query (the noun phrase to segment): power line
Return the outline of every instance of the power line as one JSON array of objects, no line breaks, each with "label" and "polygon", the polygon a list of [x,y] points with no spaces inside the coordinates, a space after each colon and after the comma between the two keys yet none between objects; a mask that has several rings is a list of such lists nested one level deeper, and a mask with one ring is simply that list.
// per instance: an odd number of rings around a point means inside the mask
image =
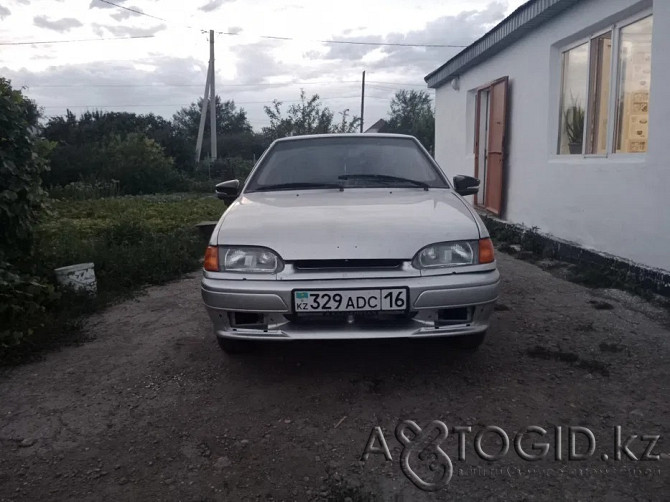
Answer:
[{"label": "power line", "polygon": [[115,7],[141,15],[162,21],[166,22],[170,22],[166,20],[166,19],[151,15],[141,11],[131,8],[120,5],[107,0],[98,0],[100,1],[107,4],[111,5]]},{"label": "power line", "polygon": [[[264,35],[259,35],[257,38],[287,41],[318,42],[316,43],[356,45],[382,47],[386,46],[397,47],[430,48],[463,48],[468,47],[465,45],[443,44],[423,44],[401,43],[368,42],[354,41],[332,40],[305,39],[289,37],[283,37]],[[0,46],[36,45],[45,44],[73,43],[82,42],[93,42],[119,40],[141,39],[156,38],[156,35],[143,35],[139,36],[117,37],[106,37],[82,39],[57,40],[43,41],[17,42],[0,42]],[[220,32],[216,34],[221,34],[235,36],[239,33]]]},{"label": "power line", "polygon": [[[266,35],[258,35],[257,38],[274,40],[289,41],[314,42],[318,43],[383,47],[431,48],[464,48],[468,45],[444,44],[389,43],[381,42],[368,42],[358,41],[336,40],[307,39]],[[39,41],[17,42],[0,42],[0,46],[10,46],[33,45],[87,42],[94,42],[120,40],[145,39],[156,38],[156,35],[137,35],[139,36],[117,37],[105,37],[81,39],[55,40]],[[119,5],[118,7],[150,17],[164,21],[164,19],[147,14],[128,8]],[[225,32],[215,32],[219,34],[233,36],[239,35],[239,33]],[[106,0],[98,0],[116,6],[118,6]]]},{"label": "power line", "polygon": [[[258,38],[275,40],[292,41],[307,41],[331,44],[360,45],[363,46],[382,46],[405,47],[438,48],[464,48],[468,45],[440,44],[425,44],[403,43],[391,43],[371,42],[355,41],[333,40],[313,40],[297,39],[293,37],[284,37],[268,35],[259,35]],[[170,22],[168,20],[134,9],[123,6],[112,2],[108,0],[97,0],[107,4],[141,15],[166,22]],[[239,32],[215,32],[218,34],[233,36],[239,35]],[[204,32],[207,30],[200,30]]]},{"label": "power line", "polygon": [[[24,84],[24,86],[32,88],[50,88],[54,87],[63,88],[77,88],[100,87],[202,87],[201,83],[197,84],[173,83],[162,83],[142,84],[122,84],[118,83],[104,84],[52,84],[36,85]],[[279,87],[297,85],[327,85],[338,84],[361,83],[358,81],[331,81],[329,82],[298,82],[276,83],[240,84],[217,84],[217,87],[221,87],[225,88],[230,87]]]},{"label": "power line", "polygon": [[377,84],[370,84],[369,87],[380,90],[397,91],[400,86],[381,85]]},{"label": "power line", "polygon": [[49,44],[67,43],[84,42],[95,42],[99,41],[120,40],[142,39],[151,38],[155,38],[155,35],[137,35],[139,36],[117,37],[107,37],[99,38],[79,39],[59,40],[43,41],[21,42],[0,42],[0,46],[17,45],[26,45]]},{"label": "power line", "polygon": [[415,87],[419,87],[426,88],[426,84],[416,84],[396,82],[374,81],[368,81],[368,83],[375,84],[386,84],[398,86]]},{"label": "power line", "polygon": [[[39,85],[24,84],[20,87],[35,88],[94,88],[101,87],[105,88],[114,87],[202,87],[202,84],[172,84],[158,83],[156,84],[49,84]],[[225,85],[218,87],[226,87]]]},{"label": "power line", "polygon": [[[29,88],[99,88],[150,87],[202,87],[202,84],[174,83],[157,82],[148,84],[116,83],[102,84],[37,84],[35,85],[27,84],[22,85]],[[276,87],[320,85],[360,84],[360,80],[351,80],[347,81],[336,81],[302,82],[270,83],[244,84],[216,84],[220,88],[235,88],[244,87],[248,88],[265,87],[271,88]],[[373,81],[369,81],[372,87],[395,90],[398,86],[411,87],[417,87],[426,88],[425,84],[415,84],[391,82]]]},{"label": "power line", "polygon": [[465,45],[443,44],[425,44],[403,43],[364,42],[360,41],[327,40],[312,40],[298,39],[291,37],[284,37],[264,35],[260,35],[259,38],[279,40],[290,41],[306,41],[330,44],[363,45],[361,46],[382,46],[405,47],[432,48],[463,48],[468,47]]},{"label": "power line", "polygon": [[[180,107],[189,106],[193,103],[172,104],[156,103],[149,104],[125,104],[103,105],[53,105],[41,106],[46,109],[51,108],[122,108],[155,107]],[[235,105],[262,104],[272,104],[272,100],[254,101],[235,101]],[[356,95],[352,96],[337,96],[333,97],[319,98],[320,101],[342,99],[357,99],[361,96]],[[276,100],[282,104],[287,103],[298,103],[302,101],[298,100]],[[387,97],[382,97],[366,96],[366,98],[387,100]]]}]

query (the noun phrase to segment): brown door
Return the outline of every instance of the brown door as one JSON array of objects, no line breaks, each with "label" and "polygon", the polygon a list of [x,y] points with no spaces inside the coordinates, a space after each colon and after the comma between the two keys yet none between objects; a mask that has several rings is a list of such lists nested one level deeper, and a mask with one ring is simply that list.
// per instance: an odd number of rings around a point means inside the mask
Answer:
[{"label": "brown door", "polygon": [[479,89],[477,95],[475,143],[475,176],[481,180],[481,187],[480,192],[475,198],[475,204],[497,215],[501,215],[503,199],[503,175],[505,156],[505,131],[507,119],[507,109],[508,77],[503,77]]}]

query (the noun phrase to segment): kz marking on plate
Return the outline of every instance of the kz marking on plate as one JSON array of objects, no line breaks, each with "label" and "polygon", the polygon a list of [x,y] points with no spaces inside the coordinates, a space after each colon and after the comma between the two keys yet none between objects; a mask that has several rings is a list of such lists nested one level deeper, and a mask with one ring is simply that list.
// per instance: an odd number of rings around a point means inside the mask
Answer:
[{"label": "kz marking on plate", "polygon": [[387,289],[345,290],[310,291],[294,291],[294,303],[296,312],[351,311],[402,311],[407,309],[407,290],[403,288]]}]

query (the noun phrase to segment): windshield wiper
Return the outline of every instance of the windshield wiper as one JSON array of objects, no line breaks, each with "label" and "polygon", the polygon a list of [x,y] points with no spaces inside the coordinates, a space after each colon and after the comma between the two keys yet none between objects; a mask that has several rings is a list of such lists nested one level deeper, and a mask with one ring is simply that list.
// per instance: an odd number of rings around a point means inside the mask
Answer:
[{"label": "windshield wiper", "polygon": [[408,183],[422,188],[427,191],[430,187],[428,184],[421,181],[400,177],[393,176],[389,175],[379,174],[346,174],[338,177],[338,179],[344,180],[353,179],[364,179],[386,181],[391,182],[395,182]]},{"label": "windshield wiper", "polygon": [[297,182],[293,183],[288,183],[269,185],[260,185],[251,191],[272,191],[300,189],[311,189],[332,188],[336,188],[342,191],[343,187],[341,184],[331,183],[301,182]]}]

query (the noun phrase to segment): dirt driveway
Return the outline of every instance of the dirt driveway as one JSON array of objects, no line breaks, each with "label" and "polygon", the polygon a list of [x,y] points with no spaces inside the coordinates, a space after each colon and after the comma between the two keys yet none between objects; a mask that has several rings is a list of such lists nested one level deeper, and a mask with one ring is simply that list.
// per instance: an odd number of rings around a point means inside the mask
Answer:
[{"label": "dirt driveway", "polygon": [[[94,316],[87,327],[96,340],[49,355],[45,361],[13,369],[0,377],[0,500],[419,500],[433,498],[448,500],[668,500],[670,475],[670,448],[667,438],[670,422],[670,316],[668,312],[620,292],[588,289],[558,278],[532,264],[499,253],[504,288],[489,337],[477,353],[454,352],[443,341],[405,341],[278,344],[235,358],[220,353],[201,303],[197,273]],[[591,431],[598,445],[587,460],[569,460],[570,428],[579,425]],[[548,455],[536,461],[524,460],[514,446],[515,432],[536,425],[548,432],[543,438],[537,430],[521,442],[522,451],[535,455],[543,449],[530,443],[549,443]],[[375,426],[381,427],[392,461],[379,452],[360,460]],[[418,489],[400,467],[404,457],[420,479],[442,489],[430,493]],[[588,453],[590,442],[584,429],[573,429],[576,454]],[[414,426],[400,421],[413,420],[423,430],[407,433],[406,446],[393,434],[399,423],[405,432]],[[433,472],[416,454],[433,444]],[[661,438],[646,455],[660,460],[640,460],[647,445],[659,434]],[[440,425],[439,420],[450,429],[446,441],[436,439]],[[562,460],[556,461],[556,429],[560,428]],[[501,459],[486,460],[504,450],[504,436],[509,437],[509,449]],[[622,448],[616,449],[615,426],[621,426]],[[458,459],[462,436],[465,460]],[[459,436],[455,427],[471,427]],[[377,435],[373,447],[384,450]]]}]

